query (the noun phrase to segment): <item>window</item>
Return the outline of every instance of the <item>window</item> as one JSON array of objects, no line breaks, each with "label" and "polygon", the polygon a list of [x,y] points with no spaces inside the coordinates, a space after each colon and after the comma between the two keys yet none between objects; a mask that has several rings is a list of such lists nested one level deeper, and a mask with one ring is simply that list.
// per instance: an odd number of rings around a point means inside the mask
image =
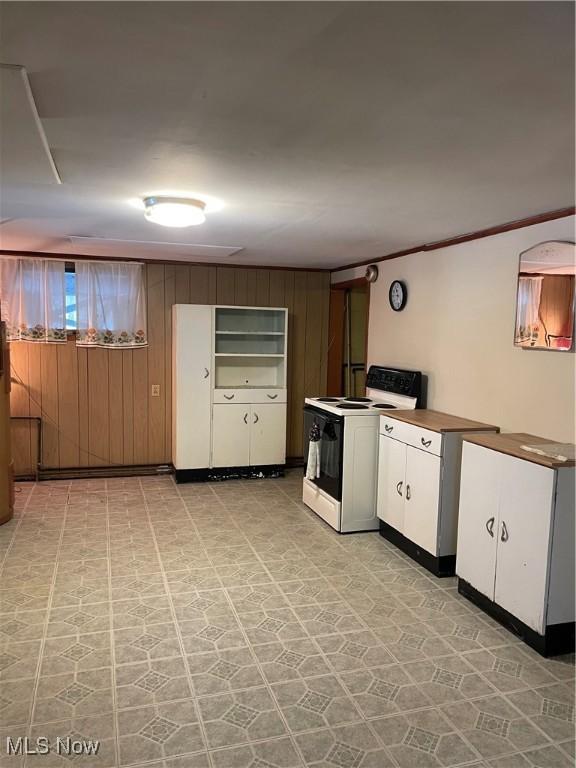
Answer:
[{"label": "window", "polygon": [[9,257],[0,259],[0,298],[6,315],[8,340],[66,343],[69,331],[76,331],[76,345],[89,347],[120,348],[147,346],[146,318],[146,283],[144,265],[137,262],[105,262],[87,261],[65,262],[59,259],[39,259]]},{"label": "window", "polygon": [[74,265],[67,264],[65,274],[65,309],[66,331],[77,331],[76,286],[76,277]]}]

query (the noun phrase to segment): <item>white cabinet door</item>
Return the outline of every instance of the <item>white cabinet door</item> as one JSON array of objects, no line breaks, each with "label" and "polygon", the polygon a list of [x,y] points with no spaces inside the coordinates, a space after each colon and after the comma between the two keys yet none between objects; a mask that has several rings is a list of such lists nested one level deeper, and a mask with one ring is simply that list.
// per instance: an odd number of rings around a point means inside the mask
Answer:
[{"label": "white cabinet door", "polygon": [[544,630],[546,590],[552,510],[555,487],[555,470],[499,453],[500,493],[495,592],[495,602],[541,634]]},{"label": "white cabinet door", "polygon": [[436,557],[438,553],[438,530],[439,494],[441,467],[441,461],[440,457],[412,447],[408,446],[406,450],[406,468],[404,522],[404,536]]},{"label": "white cabinet door", "polygon": [[172,460],[176,469],[208,468],[210,464],[210,404],[212,380],[212,307],[205,305],[181,305],[173,305],[173,332],[172,353],[173,375],[173,431]]},{"label": "white cabinet door", "polygon": [[250,465],[285,464],[286,439],[286,404],[251,404],[250,452]]},{"label": "white cabinet door", "polygon": [[379,439],[377,509],[377,516],[398,531],[404,534],[404,504],[406,457],[406,444],[380,434]]},{"label": "white cabinet door", "polygon": [[243,404],[213,404],[212,433],[212,467],[232,467],[249,465],[250,437],[250,406]]},{"label": "white cabinet door", "polygon": [[464,441],[462,451],[456,569],[457,575],[491,600],[494,600],[494,586],[496,567],[496,538],[498,534],[499,453]]}]

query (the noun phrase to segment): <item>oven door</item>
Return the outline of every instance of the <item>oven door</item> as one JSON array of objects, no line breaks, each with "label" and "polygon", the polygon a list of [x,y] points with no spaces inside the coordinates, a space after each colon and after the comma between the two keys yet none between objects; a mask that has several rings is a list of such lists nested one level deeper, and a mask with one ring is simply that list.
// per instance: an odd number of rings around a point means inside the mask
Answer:
[{"label": "oven door", "polygon": [[344,417],[335,415],[310,405],[306,405],[304,409],[304,450],[305,472],[310,442],[309,438],[310,430],[315,423],[319,426],[321,435],[320,446],[320,476],[310,481],[316,485],[334,499],[341,502],[342,494],[342,480],[344,421]]}]

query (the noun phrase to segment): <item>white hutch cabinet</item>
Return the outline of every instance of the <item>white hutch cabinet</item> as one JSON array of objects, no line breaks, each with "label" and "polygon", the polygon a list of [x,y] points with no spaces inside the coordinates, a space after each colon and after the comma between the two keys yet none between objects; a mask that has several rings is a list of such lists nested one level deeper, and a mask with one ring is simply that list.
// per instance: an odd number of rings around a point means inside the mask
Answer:
[{"label": "white hutch cabinet", "polygon": [[470,431],[497,431],[497,427],[426,409],[390,412],[380,416],[377,511],[381,535],[401,549],[437,576],[453,575],[456,557],[456,537],[458,513],[459,474],[462,433]]},{"label": "white hutch cabinet", "polygon": [[173,306],[173,401],[172,405],[173,439],[172,457],[177,481],[232,476],[252,476],[262,474],[277,474],[285,463],[287,394],[286,385],[287,329],[287,310],[283,308],[267,308],[177,304]]},{"label": "white hutch cabinet", "polygon": [[517,634],[544,656],[574,651],[575,591],[574,518],[574,462],[563,462],[524,450],[521,445],[535,445],[548,441],[526,434],[506,434],[491,436],[466,436],[463,448],[456,571],[459,578],[458,590]]}]

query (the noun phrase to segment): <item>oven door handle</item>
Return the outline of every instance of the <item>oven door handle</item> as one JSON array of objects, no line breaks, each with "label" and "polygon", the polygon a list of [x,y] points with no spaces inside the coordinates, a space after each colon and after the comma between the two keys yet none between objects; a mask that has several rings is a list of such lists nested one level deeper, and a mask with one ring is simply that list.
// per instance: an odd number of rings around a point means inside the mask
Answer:
[{"label": "oven door handle", "polygon": [[312,406],[306,405],[304,408],[304,413],[312,416],[316,419],[325,423],[342,424],[344,417],[335,417]]}]

